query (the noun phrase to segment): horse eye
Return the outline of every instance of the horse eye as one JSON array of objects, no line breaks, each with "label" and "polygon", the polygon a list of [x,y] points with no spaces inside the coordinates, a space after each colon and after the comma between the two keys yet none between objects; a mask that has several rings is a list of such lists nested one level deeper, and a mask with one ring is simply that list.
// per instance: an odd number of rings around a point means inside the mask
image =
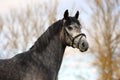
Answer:
[{"label": "horse eye", "polygon": [[74,29],[70,26],[67,28],[70,30]]}]

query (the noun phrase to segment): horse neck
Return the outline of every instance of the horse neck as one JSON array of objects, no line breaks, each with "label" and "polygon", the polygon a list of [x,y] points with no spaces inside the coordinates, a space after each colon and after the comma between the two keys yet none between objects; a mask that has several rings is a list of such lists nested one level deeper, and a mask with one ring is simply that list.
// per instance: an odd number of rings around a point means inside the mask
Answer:
[{"label": "horse neck", "polygon": [[64,45],[60,39],[60,31],[63,29],[59,28],[61,29],[58,28],[63,26],[58,25],[60,26],[56,26],[55,23],[53,26],[49,27],[49,29],[36,41],[34,45],[31,49],[32,51],[33,49],[33,55],[37,55],[36,56],[38,63],[42,62],[42,64],[48,68],[50,69],[48,70],[57,71],[58,71],[60,67],[62,60],[64,52],[66,46]]}]

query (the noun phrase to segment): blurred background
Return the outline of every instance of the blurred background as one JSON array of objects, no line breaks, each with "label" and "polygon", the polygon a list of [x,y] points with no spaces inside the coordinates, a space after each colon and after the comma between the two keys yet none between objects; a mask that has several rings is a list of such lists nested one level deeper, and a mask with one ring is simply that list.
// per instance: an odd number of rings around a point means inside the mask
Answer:
[{"label": "blurred background", "polygon": [[87,35],[87,39],[89,43],[90,47],[88,51],[83,53],[76,49],[69,47],[66,49],[63,61],[59,74],[58,79],[61,80],[120,80],[120,0],[0,0],[0,59],[4,59],[13,57],[16,54],[20,53],[29,49],[34,43],[41,34],[53,23],[57,20],[62,19],[64,11],[67,9],[69,10],[71,17],[75,14],[78,9],[80,13],[80,15],[79,19],[82,26],[82,31]]}]

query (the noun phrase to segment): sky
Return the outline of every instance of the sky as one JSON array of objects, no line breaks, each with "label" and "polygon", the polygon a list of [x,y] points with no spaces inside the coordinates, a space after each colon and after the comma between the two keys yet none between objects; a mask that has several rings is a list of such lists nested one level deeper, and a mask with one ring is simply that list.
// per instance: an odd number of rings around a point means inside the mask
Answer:
[{"label": "sky", "polygon": [[[58,14],[57,18],[61,18],[61,14],[63,14],[63,13],[67,8],[70,12],[74,12],[75,13],[78,9],[81,13],[81,15],[81,16],[85,16],[84,17],[83,19],[88,18],[88,17],[89,16],[85,15],[84,14],[86,13],[82,11],[82,9],[80,11],[80,6],[82,8],[86,8],[88,10],[86,11],[90,13],[90,9],[88,9],[89,7],[84,3],[86,3],[85,0],[59,0],[60,4],[59,3]],[[0,14],[4,14],[9,12],[11,10],[9,9],[14,9],[25,8],[27,4],[41,3],[42,4],[44,2],[50,1],[48,0],[0,0]],[[83,14],[82,13],[85,13]]]},{"label": "sky", "polygon": [[42,3],[48,0],[0,0],[0,14],[2,14],[9,13],[10,9],[16,9],[25,8],[28,4],[32,4],[31,5],[35,3],[39,3],[37,2]]}]

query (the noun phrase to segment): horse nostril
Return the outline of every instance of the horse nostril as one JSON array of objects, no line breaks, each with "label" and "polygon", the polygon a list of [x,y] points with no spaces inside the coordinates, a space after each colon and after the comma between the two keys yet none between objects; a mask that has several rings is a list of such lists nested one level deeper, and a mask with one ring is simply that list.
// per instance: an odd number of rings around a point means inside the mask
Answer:
[{"label": "horse nostril", "polygon": [[83,47],[85,47],[85,43],[83,41],[82,46]]}]

